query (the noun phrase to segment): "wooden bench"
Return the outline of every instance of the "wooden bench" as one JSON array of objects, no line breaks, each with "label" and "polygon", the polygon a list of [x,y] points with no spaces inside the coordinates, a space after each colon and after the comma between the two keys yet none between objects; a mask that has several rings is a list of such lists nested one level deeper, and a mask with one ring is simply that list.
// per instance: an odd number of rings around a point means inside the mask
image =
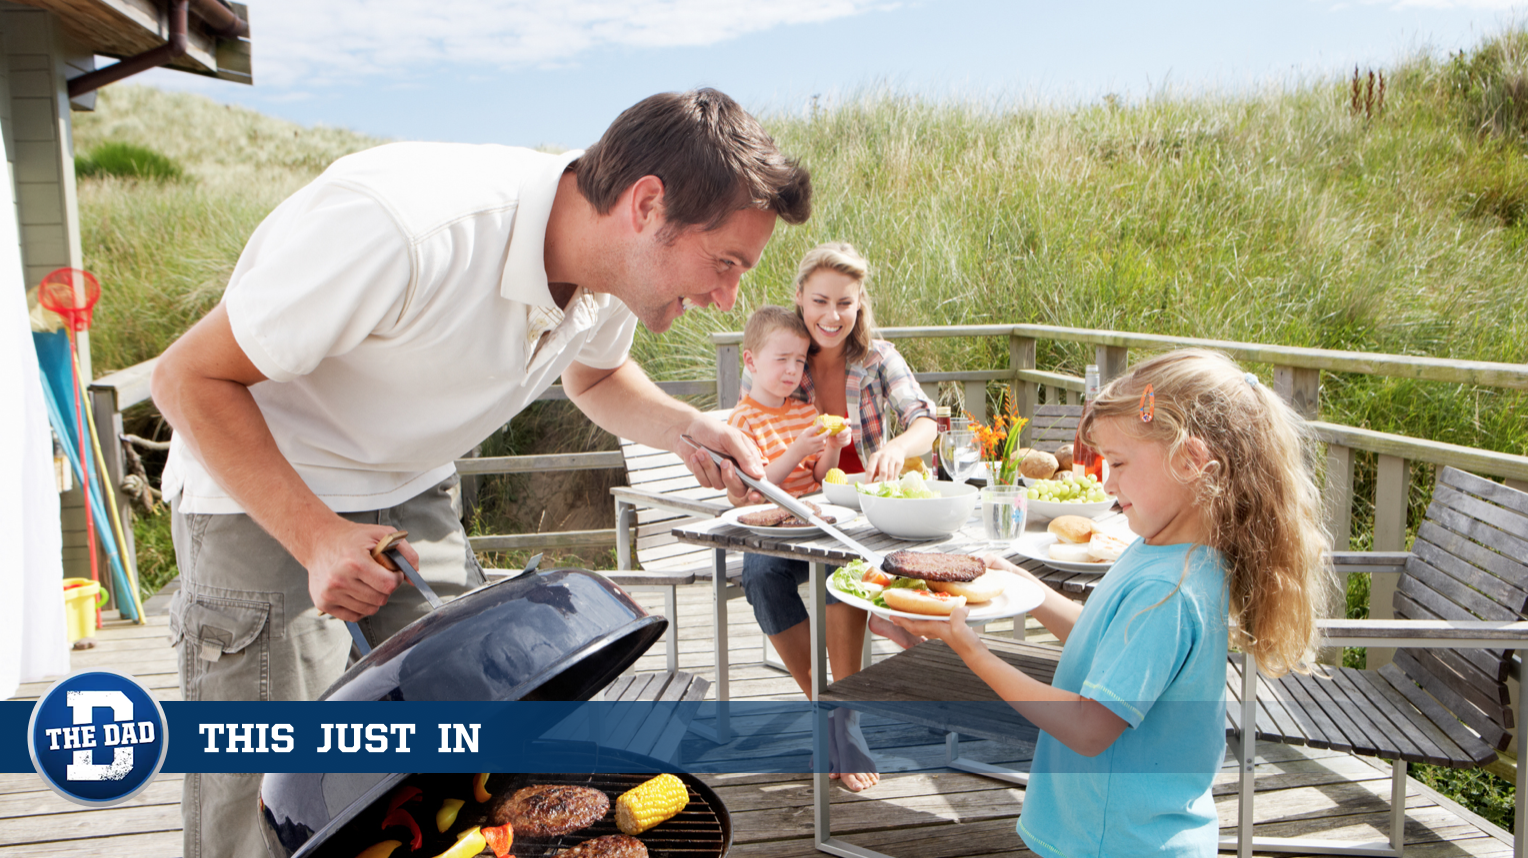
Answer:
[{"label": "wooden bench", "polygon": [[623,675],[602,691],[597,700],[605,702],[648,702],[659,704],[644,710],[645,718],[625,720],[618,724],[597,723],[602,715],[600,707],[580,707],[577,713],[548,732],[544,738],[573,741],[596,737],[603,746],[627,751],[662,761],[674,762],[674,756],[710,685],[707,679],[682,671],[670,671],[666,673]]},{"label": "wooden bench", "polygon": [[[1400,856],[1403,844],[1406,769],[1409,761],[1464,769],[1486,765],[1508,746],[1516,719],[1507,685],[1516,650],[1528,647],[1528,564],[1528,494],[1450,467],[1438,473],[1433,498],[1410,552],[1388,567],[1373,567],[1377,574],[1399,574],[1394,600],[1395,620],[1332,620],[1321,623],[1327,645],[1397,647],[1394,662],[1376,670],[1331,667],[1315,675],[1292,674],[1276,679],[1239,672],[1236,690],[1241,703],[1232,713],[1238,724],[1254,723],[1253,738],[1241,743],[1241,815],[1237,839],[1222,842],[1222,848],[1235,845],[1242,856],[1264,851]],[[1390,841],[1364,844],[1252,837],[1252,782],[1256,740],[1328,748],[1394,760]],[[1516,777],[1518,810],[1514,855],[1528,853],[1522,832],[1527,824],[1528,780],[1521,764]]]},{"label": "wooden bench", "polygon": [[[714,590],[713,639],[718,700],[729,699],[727,601],[743,596],[740,582],[743,554],[725,553],[678,541],[672,534],[673,528],[684,523],[711,519],[731,508],[724,491],[702,487],[677,454],[620,439],[620,448],[626,464],[628,486],[610,489],[615,501],[617,529],[617,569],[605,575],[625,587],[659,587],[665,591],[665,612],[671,623],[667,636],[668,669],[677,669],[676,587],[709,580]],[[773,651],[764,641],[765,663],[783,670],[784,665],[770,658]],[[731,413],[730,409],[708,412],[724,422]],[[718,577],[714,571],[719,562],[725,564],[725,576]]]},{"label": "wooden bench", "polygon": [[1029,445],[1046,452],[1054,452],[1058,445],[1073,442],[1082,411],[1082,405],[1053,404],[1047,403],[1036,407],[1033,418],[1027,428],[1029,435]]}]

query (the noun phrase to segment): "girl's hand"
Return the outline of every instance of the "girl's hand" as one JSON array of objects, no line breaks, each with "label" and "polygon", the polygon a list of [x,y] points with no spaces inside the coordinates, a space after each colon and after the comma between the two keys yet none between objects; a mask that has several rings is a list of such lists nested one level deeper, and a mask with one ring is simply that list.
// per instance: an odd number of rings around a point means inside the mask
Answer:
[{"label": "girl's hand", "polygon": [[1049,587],[1030,571],[1018,566],[1002,557],[995,554],[987,554],[980,557],[987,569],[995,569],[1008,572],[1031,581],[1042,586]]},{"label": "girl's hand", "polygon": [[903,466],[907,457],[906,452],[897,441],[888,441],[882,448],[871,455],[870,461],[866,463],[867,482],[878,482],[898,479],[902,475]]},{"label": "girl's hand", "polygon": [[953,610],[948,620],[941,619],[917,620],[895,615],[891,618],[893,623],[915,635],[930,639],[941,639],[958,650],[981,645],[975,631],[965,623],[970,611],[966,606],[962,605]]},{"label": "girl's hand", "polygon": [[853,443],[853,431],[847,428],[838,433],[826,436],[826,444],[829,449],[841,450]]}]

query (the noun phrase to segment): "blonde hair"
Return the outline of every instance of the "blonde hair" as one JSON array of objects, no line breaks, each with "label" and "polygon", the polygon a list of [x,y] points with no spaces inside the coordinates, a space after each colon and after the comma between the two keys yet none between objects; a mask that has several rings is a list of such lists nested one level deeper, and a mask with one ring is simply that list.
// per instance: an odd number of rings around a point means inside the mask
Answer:
[{"label": "blonde hair", "polygon": [[811,339],[810,332],[800,316],[783,307],[774,305],[764,305],[755,310],[750,316],[745,326],[743,344],[745,350],[756,354],[765,344],[772,333],[779,330],[788,330],[810,343]]},{"label": "blonde hair", "polygon": [[[827,242],[819,245],[806,253],[800,262],[794,282],[797,316],[803,315],[801,299],[805,281],[815,272],[825,268],[852,278],[859,284],[859,308],[855,323],[845,341],[845,360],[851,363],[859,361],[869,352],[875,325],[869,293],[869,264],[848,242]],[[814,353],[819,349],[814,340],[809,350]]]},{"label": "blonde hair", "polygon": [[[1147,360],[1107,386],[1094,401],[1079,430],[1089,444],[1098,419],[1120,419],[1119,426],[1135,437],[1165,444],[1170,462],[1181,462],[1191,439],[1203,442],[1211,460],[1194,479],[1197,507],[1204,511],[1209,528],[1208,545],[1220,552],[1226,563],[1232,644],[1255,655],[1260,667],[1275,677],[1293,670],[1304,672],[1314,656],[1317,617],[1331,599],[1333,577],[1327,554],[1329,541],[1320,520],[1321,500],[1312,476],[1313,446],[1303,420],[1288,404],[1221,352],[1188,348]],[[1142,421],[1143,395],[1148,384],[1154,393],[1153,420]]]}]

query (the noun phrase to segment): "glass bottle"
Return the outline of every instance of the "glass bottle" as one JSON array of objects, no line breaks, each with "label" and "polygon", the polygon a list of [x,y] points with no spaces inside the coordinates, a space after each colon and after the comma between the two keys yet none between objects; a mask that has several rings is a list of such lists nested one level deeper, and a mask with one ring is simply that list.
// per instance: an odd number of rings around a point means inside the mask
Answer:
[{"label": "glass bottle", "polygon": [[933,446],[932,457],[933,471],[937,480],[947,481],[948,477],[944,469],[940,456],[940,450],[944,436],[952,427],[952,410],[950,406],[938,406],[935,413],[936,431],[936,438]]},{"label": "glass bottle", "polygon": [[[1103,481],[1103,467],[1102,458],[1096,449],[1083,442],[1080,433],[1080,420],[1078,434],[1074,437],[1073,456],[1073,470],[1082,476],[1093,475],[1099,482]],[[1100,390],[1100,374],[1098,365],[1090,364],[1086,366],[1083,414],[1084,418]]]}]

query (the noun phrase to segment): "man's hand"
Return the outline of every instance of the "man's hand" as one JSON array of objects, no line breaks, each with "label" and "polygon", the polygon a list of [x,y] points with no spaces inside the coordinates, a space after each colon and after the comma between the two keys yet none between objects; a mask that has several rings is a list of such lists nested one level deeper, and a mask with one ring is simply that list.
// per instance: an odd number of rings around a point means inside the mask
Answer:
[{"label": "man's hand", "polygon": [[[338,518],[312,535],[313,550],[302,560],[309,577],[309,593],[317,609],[343,620],[354,621],[376,613],[405,579],[401,572],[389,570],[372,558],[371,551],[384,538],[395,531],[391,526],[358,524]],[[418,553],[404,540],[394,545],[413,566],[418,567]]]},{"label": "man's hand", "polygon": [[[697,415],[685,432],[705,447],[732,456],[745,474],[758,479],[764,479],[764,459],[753,440],[739,430],[706,415]],[[725,489],[730,497],[746,497],[748,503],[762,503],[763,498],[744,484],[730,464],[718,467],[704,450],[685,450],[682,441],[680,452],[684,457],[686,464],[703,486]]]}]

